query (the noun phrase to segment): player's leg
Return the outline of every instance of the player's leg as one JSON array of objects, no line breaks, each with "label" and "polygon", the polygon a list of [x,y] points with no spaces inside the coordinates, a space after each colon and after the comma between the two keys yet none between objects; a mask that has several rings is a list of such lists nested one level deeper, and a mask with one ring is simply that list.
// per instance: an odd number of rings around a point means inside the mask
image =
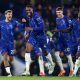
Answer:
[{"label": "player's leg", "polygon": [[68,62],[70,69],[69,76],[72,76],[73,72],[73,66],[74,68],[72,57],[71,52],[72,54],[71,47],[72,49],[72,45],[70,41],[65,40],[65,43],[66,47],[64,51],[64,53],[65,53],[68,60]]},{"label": "player's leg", "polygon": [[8,76],[11,76],[10,66],[9,61],[9,57],[7,52],[4,52],[2,56],[3,56],[3,60],[5,68],[6,71]]},{"label": "player's leg", "polygon": [[60,68],[60,74],[59,72],[58,76],[64,76],[65,72],[64,68],[63,67],[62,61],[60,57],[60,52],[58,51],[55,52],[55,57],[58,65]]},{"label": "player's leg", "polygon": [[72,75],[73,77],[76,76],[78,69],[80,66],[80,57],[77,59],[76,60],[74,68],[74,71]]},{"label": "player's leg", "polygon": [[8,44],[7,49],[8,51],[7,56],[9,65],[8,68],[7,68],[10,74],[9,76],[13,76],[11,75],[11,71],[10,70],[13,59],[14,53],[14,44]]},{"label": "player's leg", "polygon": [[32,61],[31,58],[31,53],[33,49],[33,48],[36,44],[36,40],[31,36],[30,36],[27,43],[26,44],[26,48],[25,59],[26,69],[25,73],[26,75],[30,75],[30,65]]},{"label": "player's leg", "polygon": [[30,70],[31,58],[31,54],[30,54],[32,50],[33,46],[32,44],[28,43],[26,45],[26,49],[25,58],[26,70],[25,74],[28,75],[30,75]]},{"label": "player's leg", "polygon": [[74,71],[72,76],[76,76],[76,74],[78,70],[78,69],[80,66],[80,43],[78,46],[77,53],[76,57],[77,57],[75,64]]},{"label": "player's leg", "polygon": [[9,47],[5,45],[7,44],[2,44],[5,42],[2,42],[1,45],[1,52],[3,59],[4,66],[7,74],[8,75],[12,76],[11,75],[10,66],[9,61],[8,48]]},{"label": "player's leg", "polygon": [[73,73],[73,67],[74,67],[71,54],[70,55],[70,51],[69,52],[68,50],[71,50],[69,49],[71,48],[66,48],[68,49],[67,51],[68,54],[66,54],[68,61],[70,69],[70,71],[69,75],[70,77]]},{"label": "player's leg", "polygon": [[37,42],[38,46],[41,48],[42,52],[44,55],[45,56],[46,56],[47,61],[51,64],[52,68],[51,73],[53,72],[55,64],[52,59],[52,57],[50,53],[48,52],[47,47],[47,41],[45,36],[43,36],[39,38],[38,37]]},{"label": "player's leg", "polygon": [[60,52],[64,51],[63,50],[63,47],[60,39],[56,41],[56,44],[54,43],[55,48],[54,46],[55,51],[54,55],[57,63],[60,68],[60,74],[59,72],[58,76],[64,76],[65,72],[64,68],[63,67],[62,61],[60,56]]},{"label": "player's leg", "polygon": [[9,58],[9,62],[12,63],[13,62],[15,50],[14,49],[14,45],[9,45],[9,54],[8,52]]},{"label": "player's leg", "polygon": [[71,54],[69,55],[67,55],[68,61],[70,67],[70,71],[69,75],[70,77],[73,73],[73,66],[74,68],[72,58]]},{"label": "player's leg", "polygon": [[44,68],[44,64],[42,56],[39,56],[38,60],[39,64],[40,71],[39,75],[41,76],[45,76]]},{"label": "player's leg", "polygon": [[44,67],[44,63],[42,55],[37,55],[39,56],[38,59],[40,71],[39,75],[41,76],[45,76]]},{"label": "player's leg", "polygon": [[[70,66],[70,71],[69,75],[70,77],[73,73],[73,69],[74,65],[73,66],[72,54],[71,56],[72,52],[71,50],[73,43],[71,40],[71,36],[66,34],[64,34],[64,42],[65,48],[64,53],[65,53],[68,60],[69,68]],[[67,37],[66,38],[66,36],[67,36]]]},{"label": "player's leg", "polygon": [[43,50],[43,52],[46,57],[46,58],[48,61],[49,62],[53,65],[54,65],[54,63],[52,59],[51,53],[47,53],[49,52],[45,50]]},{"label": "player's leg", "polygon": [[[47,48],[47,45],[45,39],[44,41],[42,40],[42,42],[39,43],[39,47],[42,49],[42,52],[48,61],[48,62],[50,62],[51,65],[55,65],[55,63],[53,62],[53,60],[52,60],[52,55],[49,52]],[[45,42],[44,41],[45,41]]]},{"label": "player's leg", "polygon": [[44,55],[43,54],[44,65],[47,70],[48,70],[48,74],[52,74],[54,70],[55,65],[54,68],[49,61],[48,61]]},{"label": "player's leg", "polygon": [[50,62],[51,66],[50,69],[48,73],[51,74],[52,74],[54,70],[55,64],[53,61],[51,53],[47,53],[49,52],[45,49],[42,49],[43,52],[49,64]]},{"label": "player's leg", "polygon": [[74,71],[73,70],[74,66],[71,53],[71,48],[67,48],[67,52],[65,52],[66,54],[67,60],[68,58],[68,63],[70,68],[69,77],[71,77]]},{"label": "player's leg", "polygon": [[14,59],[14,57],[13,56],[9,56],[9,61],[11,64]]},{"label": "player's leg", "polygon": [[34,46],[34,52],[36,55],[38,59],[39,66],[40,70],[39,75],[41,76],[45,76],[44,67],[44,63],[42,55],[42,51],[41,48],[38,48],[37,44],[35,48]]}]

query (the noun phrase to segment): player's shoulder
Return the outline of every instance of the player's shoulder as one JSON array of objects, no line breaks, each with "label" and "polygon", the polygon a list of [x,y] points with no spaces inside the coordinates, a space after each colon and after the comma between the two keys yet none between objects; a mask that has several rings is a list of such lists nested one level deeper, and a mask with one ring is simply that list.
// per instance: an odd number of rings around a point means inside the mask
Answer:
[{"label": "player's shoulder", "polygon": [[72,23],[72,19],[68,16],[65,15],[64,18],[66,20],[70,23]]},{"label": "player's shoulder", "polygon": [[19,22],[14,18],[11,20],[11,22],[13,25]]},{"label": "player's shoulder", "polygon": [[77,22],[77,20],[75,19],[72,20],[73,25],[75,25]]},{"label": "player's shoulder", "polygon": [[0,21],[0,24],[2,24],[6,21],[5,20],[1,20],[3,21]]},{"label": "player's shoulder", "polygon": [[71,20],[71,18],[70,17],[65,15],[64,18],[64,19]]},{"label": "player's shoulder", "polygon": [[70,19],[68,16],[64,15],[63,19],[67,19],[66,20]]},{"label": "player's shoulder", "polygon": [[38,12],[35,12],[34,15],[34,19],[40,23],[40,22],[44,22],[42,18]]},{"label": "player's shoulder", "polygon": [[68,16],[64,15],[63,19],[66,20],[70,19],[69,18]]},{"label": "player's shoulder", "polygon": [[38,18],[41,17],[39,13],[38,12],[34,12],[34,18]]},{"label": "player's shoulder", "polygon": [[38,12],[34,12],[34,16],[40,16]]},{"label": "player's shoulder", "polygon": [[16,22],[16,19],[14,18],[12,18],[11,22]]},{"label": "player's shoulder", "polygon": [[56,23],[58,23],[60,19],[61,18],[56,17]]},{"label": "player's shoulder", "polygon": [[58,17],[56,17],[56,21],[60,20],[60,18]]},{"label": "player's shoulder", "polygon": [[64,15],[64,18],[70,18],[66,15]]},{"label": "player's shoulder", "polygon": [[56,20],[60,18],[56,17]]}]

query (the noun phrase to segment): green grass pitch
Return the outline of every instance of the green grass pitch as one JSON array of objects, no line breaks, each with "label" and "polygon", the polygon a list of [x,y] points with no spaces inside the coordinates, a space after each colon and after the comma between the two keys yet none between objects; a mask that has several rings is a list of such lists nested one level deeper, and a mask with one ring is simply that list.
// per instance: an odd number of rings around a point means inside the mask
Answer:
[{"label": "green grass pitch", "polygon": [[80,80],[80,77],[44,77],[34,76],[30,77],[26,76],[18,76],[6,77],[7,76],[3,77],[1,75],[0,80]]}]

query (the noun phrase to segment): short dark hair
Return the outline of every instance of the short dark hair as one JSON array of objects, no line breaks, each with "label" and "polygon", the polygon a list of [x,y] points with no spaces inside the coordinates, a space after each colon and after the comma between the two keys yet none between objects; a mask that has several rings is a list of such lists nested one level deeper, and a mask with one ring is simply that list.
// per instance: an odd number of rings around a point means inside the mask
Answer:
[{"label": "short dark hair", "polygon": [[63,11],[63,7],[58,7],[57,6],[56,11]]},{"label": "short dark hair", "polygon": [[32,4],[28,4],[28,5],[25,6],[28,7],[33,8]]},{"label": "short dark hair", "polygon": [[14,13],[13,12],[12,10],[6,10],[4,14],[10,13]]}]

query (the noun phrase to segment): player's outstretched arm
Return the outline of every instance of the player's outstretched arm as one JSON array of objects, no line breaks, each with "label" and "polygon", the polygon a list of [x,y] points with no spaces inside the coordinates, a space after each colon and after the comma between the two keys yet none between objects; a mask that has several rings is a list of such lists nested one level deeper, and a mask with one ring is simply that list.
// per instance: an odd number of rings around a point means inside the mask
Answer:
[{"label": "player's outstretched arm", "polygon": [[52,30],[54,32],[66,32],[67,33],[72,31],[72,27],[67,27],[69,28],[60,30],[56,29]]},{"label": "player's outstretched arm", "polygon": [[25,27],[25,30],[28,31],[32,31],[34,29],[31,27]]},{"label": "player's outstretched arm", "polygon": [[36,24],[34,28],[33,26],[33,30],[43,30],[44,28],[44,22],[42,18],[38,13],[37,15],[36,15],[34,20]]},{"label": "player's outstretched arm", "polygon": [[66,29],[61,30],[61,32],[71,32],[72,31],[72,27],[69,27]]}]

